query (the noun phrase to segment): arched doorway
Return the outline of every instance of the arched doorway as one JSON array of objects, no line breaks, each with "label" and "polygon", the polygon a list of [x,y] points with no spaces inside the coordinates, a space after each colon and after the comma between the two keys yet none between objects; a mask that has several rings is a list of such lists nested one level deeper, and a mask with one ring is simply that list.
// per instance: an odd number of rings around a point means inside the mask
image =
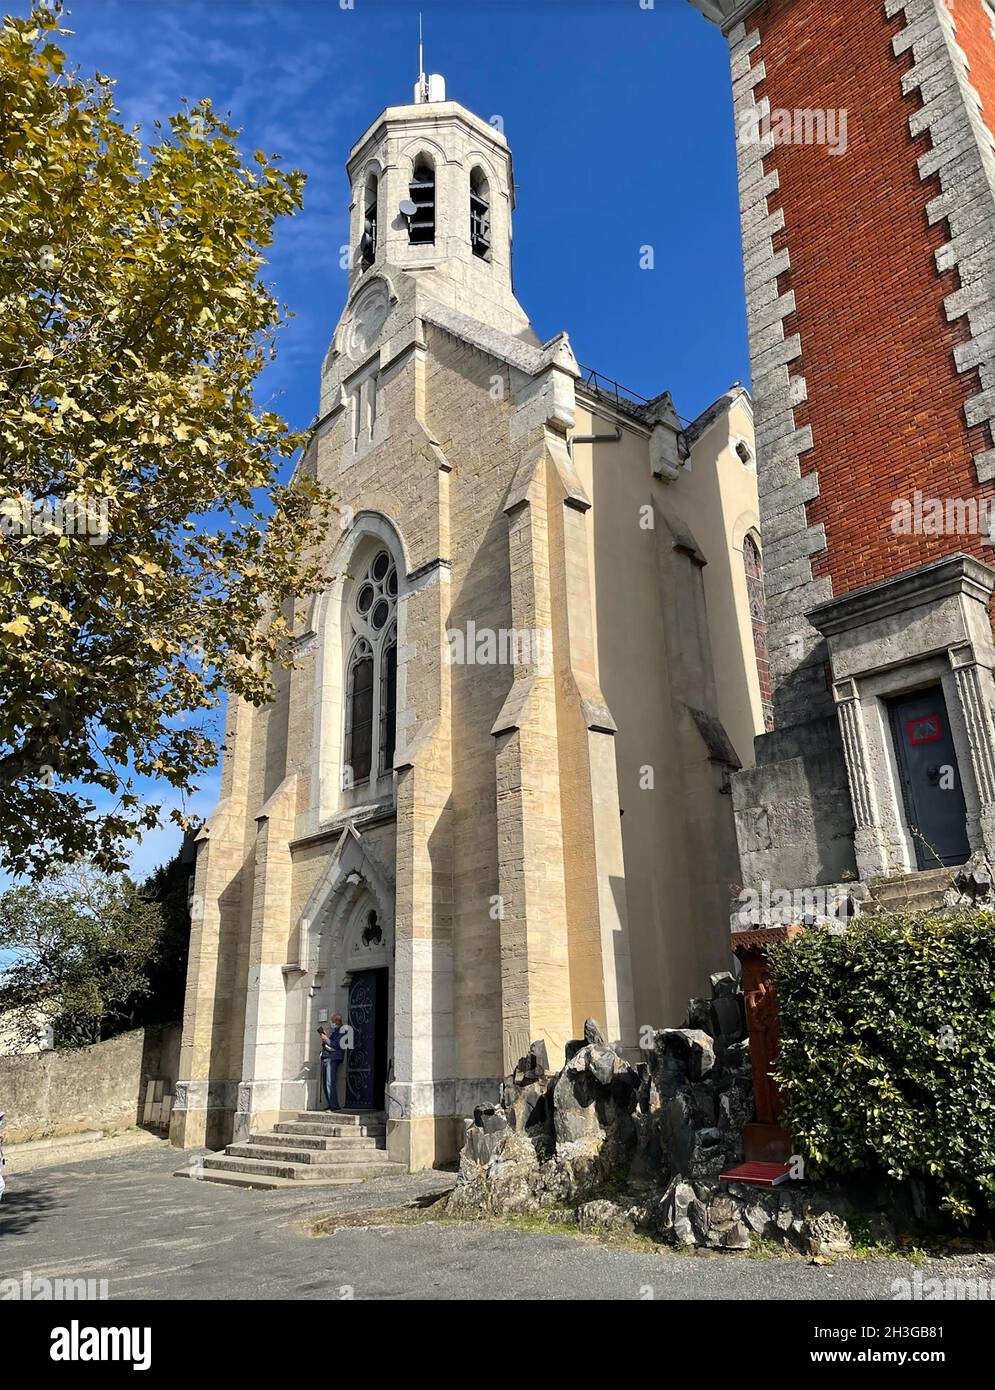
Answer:
[{"label": "arched doorway", "polygon": [[382,1109],[389,1068],[392,1030],[393,921],[385,919],[384,908],[360,872],[354,870],[344,879],[343,890],[332,897],[313,943],[312,1023],[311,1028],[310,1104],[317,1107],[323,1104],[318,1078],[320,1046],[319,1028],[338,1015],[347,1027],[346,1062],[340,1069],[338,1102],[350,1109]]},{"label": "arched doorway", "polygon": [[303,996],[304,1011],[294,1032],[299,1050],[289,1060],[306,1086],[307,1108],[321,1107],[319,1030],[337,1014],[355,1035],[344,1065],[339,1070],[339,1103],[352,1108],[383,1108],[384,1091],[390,1078],[394,1045],[394,880],[386,856],[392,846],[384,831],[361,834],[348,822],[300,918],[299,967],[307,983]]},{"label": "arched doorway", "polygon": [[[351,1109],[383,1110],[388,1068],[389,1027],[389,967],[364,964],[364,968],[349,970],[347,1022],[351,1045],[347,1058],[345,1089],[345,1105]],[[383,928],[376,908],[366,910],[366,922],[359,939],[366,946],[373,946],[383,940]]]}]

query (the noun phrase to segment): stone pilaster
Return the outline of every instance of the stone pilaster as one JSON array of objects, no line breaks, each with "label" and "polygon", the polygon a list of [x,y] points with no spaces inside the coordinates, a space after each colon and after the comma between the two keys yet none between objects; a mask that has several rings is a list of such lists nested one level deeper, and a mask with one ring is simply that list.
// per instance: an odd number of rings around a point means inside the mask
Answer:
[{"label": "stone pilaster", "polygon": [[853,679],[837,683],[834,689],[854,819],[854,845],[858,871],[862,880],[873,879],[888,873],[889,863],[878,812],[858,691]]},{"label": "stone pilaster", "polygon": [[803,345],[799,334],[785,335],[784,320],[797,309],[793,291],[782,292],[779,281],[792,268],[789,247],[774,250],[774,237],[786,230],[783,209],[769,209],[779,187],[779,173],[770,163],[776,149],[773,135],[763,127],[770,114],[770,100],[755,95],[767,76],[763,62],[753,63],[752,56],[761,43],[760,31],[741,22],[729,31],[749,340],[752,371],[765,588],[768,602],[770,663],[775,724],[793,724],[830,712],[823,670],[825,645],[803,616],[810,607],[831,597],[830,580],[813,577],[811,557],[826,547],[824,528],[808,524],[806,504],[820,494],[817,472],[802,473],[802,458],[814,445],[811,427],[796,424],[795,409],[808,398],[807,384],[798,367]]},{"label": "stone pilaster", "polygon": [[460,1120],[452,1099],[457,1060],[454,1010],[452,744],[452,693],[445,624],[452,605],[449,557],[449,464],[425,428],[425,355],[419,351],[414,358],[414,404],[422,432],[421,446],[436,465],[435,552],[439,557],[416,576],[410,575],[398,606],[398,698],[396,770],[396,867],[394,1005],[394,1073],[386,1094],[389,1157],[415,1171],[456,1155]]},{"label": "stone pilaster", "polygon": [[241,1072],[234,1128],[235,1140],[242,1140],[255,1131],[265,1130],[279,1120],[282,1109],[306,1109],[306,1086],[299,1085],[300,1094],[284,1105],[283,1087],[287,1004],[284,968],[289,956],[292,862],[290,848],[296,811],[297,777],[286,778],[256,818],[253,892]]},{"label": "stone pilaster", "polygon": [[625,876],[615,746],[616,726],[599,685],[592,613],[588,526],[590,505],[577,478],[564,440],[549,430],[546,443],[555,468],[550,471],[549,521],[552,599],[563,620],[556,626],[552,656],[557,671],[565,676],[556,683],[559,748],[560,800],[564,831],[565,879],[573,1034],[580,1037],[587,1016],[603,1020],[608,1038],[630,1048],[638,1046],[624,886]]},{"label": "stone pilaster", "polygon": [[978,662],[971,646],[953,648],[949,653],[949,660],[954,673],[961,711],[966,729],[978,806],[979,831],[988,855],[995,858],[995,731],[993,727],[992,712],[995,690],[991,670]]},{"label": "stone pilaster", "polygon": [[170,1141],[180,1147],[221,1147],[231,1140],[240,1066],[239,1051],[243,1000],[238,993],[237,966],[248,855],[245,837],[245,793],[251,745],[249,708],[232,699],[227,712],[220,803],[197,839],[197,856],[191,912],[191,934],[178,1076],[170,1124]]},{"label": "stone pilaster", "polygon": [[[503,1070],[508,1073],[532,1040],[545,1040],[551,1056],[559,1056],[572,1031],[569,955],[564,876],[564,851],[560,802],[555,685],[552,672],[522,662],[517,649],[513,684],[491,732],[495,739],[498,829],[498,877],[501,915],[499,923],[502,1002]],[[520,633],[551,634],[547,481],[543,445],[523,494],[514,491],[508,508],[508,538],[513,628]]]},{"label": "stone pilaster", "polygon": [[[454,1029],[452,907],[452,747],[450,726],[448,673],[443,666],[444,618],[449,606],[448,572],[439,571],[436,583],[406,596],[401,608],[402,643],[418,651],[422,681],[421,700],[415,703],[416,722],[407,729],[408,740],[395,757],[397,776],[396,825],[396,948],[394,978],[394,1075],[387,1094],[388,1147],[392,1161],[404,1162],[414,1171],[455,1153],[455,1118],[438,1113],[439,1082],[456,1076],[456,1049]],[[427,698],[424,677],[433,677],[430,689],[437,702],[435,715],[422,718],[417,705]],[[408,700],[418,699],[409,689]]]}]

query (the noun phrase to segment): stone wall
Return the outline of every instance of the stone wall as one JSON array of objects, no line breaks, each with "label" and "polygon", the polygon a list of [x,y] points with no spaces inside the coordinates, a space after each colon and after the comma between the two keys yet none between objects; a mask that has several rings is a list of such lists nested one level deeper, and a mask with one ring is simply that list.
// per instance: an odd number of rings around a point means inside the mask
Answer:
[{"label": "stone wall", "polygon": [[177,1023],[137,1030],[78,1051],[58,1050],[0,1058],[0,1110],[6,1111],[5,1140],[14,1143],[94,1129],[117,1130],[143,1122],[149,1080],[163,1082],[157,1104],[172,1092],[178,1065],[181,1026]]}]

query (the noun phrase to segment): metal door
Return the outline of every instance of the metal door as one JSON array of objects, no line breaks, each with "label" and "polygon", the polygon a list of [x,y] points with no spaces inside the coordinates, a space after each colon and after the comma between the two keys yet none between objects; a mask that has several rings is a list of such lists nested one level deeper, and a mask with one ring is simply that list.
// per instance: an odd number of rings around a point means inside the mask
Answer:
[{"label": "metal door", "polygon": [[346,1107],[357,1109],[379,1109],[383,1106],[387,1036],[387,971],[383,969],[355,972],[349,987],[348,1021],[353,1030],[352,1047],[349,1053],[346,1083]]},{"label": "metal door", "polygon": [[917,867],[921,870],[964,863],[970,853],[966,830],[966,810],[958,765],[941,686],[935,686],[890,701],[890,714],[907,818],[915,844]]}]

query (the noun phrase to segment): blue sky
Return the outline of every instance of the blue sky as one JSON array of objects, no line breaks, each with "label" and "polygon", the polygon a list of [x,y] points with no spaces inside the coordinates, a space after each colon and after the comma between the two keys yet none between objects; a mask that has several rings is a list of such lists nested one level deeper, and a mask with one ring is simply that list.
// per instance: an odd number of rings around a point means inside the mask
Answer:
[{"label": "blue sky", "polygon": [[[70,0],[68,51],[84,66],[113,76],[122,116],[145,125],[206,94],[244,130],[244,146],[279,153],[309,175],[304,214],[281,230],[269,272],[278,294],[297,314],[266,383],[294,426],[306,425],[316,410],[319,366],[344,299],[345,280],[337,250],[346,238],[348,192],[343,167],[351,145],[386,105],[408,102],[417,71],[417,14],[424,12],[427,67],[446,76],[449,95],[485,118],[500,114],[516,160],[515,271],[517,295],[543,339],[567,329],[579,359],[647,396],[669,388],[682,415],[692,417],[748,370],[727,47],[720,34],[685,0],[657,0],[650,11],[634,0],[457,0],[356,0],[352,10],[324,0]],[[639,269],[639,247],[654,247],[655,269]]]},{"label": "blue sky", "polygon": [[[417,73],[417,15],[424,14],[426,66],[447,78],[448,95],[487,119],[499,114],[514,154],[518,197],[514,227],[516,294],[543,340],[566,329],[580,361],[648,397],[670,389],[679,413],[691,419],[735,380],[749,381],[727,47],[719,32],[684,0],[656,0],[652,9],[624,0],[353,0],[227,0],[70,0],[65,45],[73,61],[116,79],[116,102],[126,123],[162,121],[182,104],[207,96],[244,131],[243,147],[277,153],[308,174],[304,213],[280,230],[265,277],[297,316],[282,335],[280,356],[261,382],[260,399],[302,428],[316,413],[319,367],[344,299],[346,274],[339,268],[339,247],[346,239],[348,192],[343,168],[350,146],[385,106],[407,102]],[[175,831],[150,835],[136,853],[135,870],[144,873],[173,853]],[[207,780],[191,809],[209,811],[216,794],[216,779]],[[654,269],[640,269],[640,247],[653,246]],[[6,7],[26,13],[27,2]]]}]

